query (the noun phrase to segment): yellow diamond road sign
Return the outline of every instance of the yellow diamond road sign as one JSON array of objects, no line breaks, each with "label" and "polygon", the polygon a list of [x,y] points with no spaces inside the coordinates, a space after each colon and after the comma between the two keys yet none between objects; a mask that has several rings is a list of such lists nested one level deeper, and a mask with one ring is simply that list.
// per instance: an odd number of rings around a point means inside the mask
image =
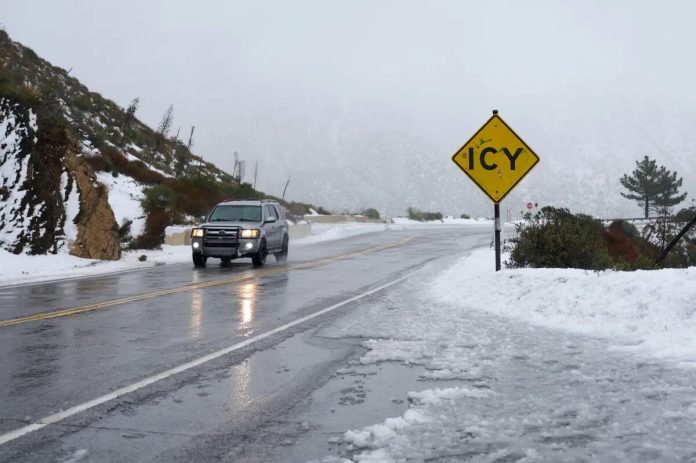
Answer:
[{"label": "yellow diamond road sign", "polygon": [[483,125],[465,145],[456,152],[452,159],[495,203],[499,203],[524,177],[539,161],[539,157],[529,147],[496,113]]}]

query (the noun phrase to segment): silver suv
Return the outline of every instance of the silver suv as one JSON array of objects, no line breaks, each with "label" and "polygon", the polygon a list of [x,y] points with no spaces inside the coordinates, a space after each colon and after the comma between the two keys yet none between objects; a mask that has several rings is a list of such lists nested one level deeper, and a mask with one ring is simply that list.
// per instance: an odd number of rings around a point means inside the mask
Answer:
[{"label": "silver suv", "polygon": [[254,266],[263,266],[268,254],[273,254],[279,263],[287,259],[289,239],[288,226],[283,208],[276,202],[267,200],[250,199],[224,202],[216,205],[203,224],[193,229],[191,233],[193,262],[196,267],[204,267],[208,257],[220,258],[223,265],[229,264],[232,259],[247,257],[252,259]]}]

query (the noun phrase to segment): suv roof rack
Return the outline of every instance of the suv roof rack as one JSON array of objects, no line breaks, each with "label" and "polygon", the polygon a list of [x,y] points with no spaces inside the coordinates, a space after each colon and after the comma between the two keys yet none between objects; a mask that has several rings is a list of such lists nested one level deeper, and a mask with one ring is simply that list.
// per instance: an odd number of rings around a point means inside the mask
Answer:
[{"label": "suv roof rack", "polygon": [[260,198],[228,198],[230,199],[226,199],[222,202],[244,201],[258,201],[262,202],[273,201],[271,200]]}]

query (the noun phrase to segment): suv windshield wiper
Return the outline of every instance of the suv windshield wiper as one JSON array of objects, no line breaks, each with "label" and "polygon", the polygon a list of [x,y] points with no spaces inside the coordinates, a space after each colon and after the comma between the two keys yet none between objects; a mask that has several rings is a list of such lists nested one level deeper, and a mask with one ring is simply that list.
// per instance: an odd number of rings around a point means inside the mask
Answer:
[{"label": "suv windshield wiper", "polygon": [[260,221],[256,219],[242,218],[241,218],[237,220],[239,221],[252,222],[258,222]]}]

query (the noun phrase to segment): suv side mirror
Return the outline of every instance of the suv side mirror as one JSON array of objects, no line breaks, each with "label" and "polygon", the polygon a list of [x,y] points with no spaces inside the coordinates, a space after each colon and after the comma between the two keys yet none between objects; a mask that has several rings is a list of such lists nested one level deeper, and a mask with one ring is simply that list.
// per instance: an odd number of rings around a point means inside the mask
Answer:
[{"label": "suv side mirror", "polygon": [[275,223],[277,221],[276,217],[271,217],[273,216],[266,218],[265,223]]},{"label": "suv side mirror", "polygon": [[206,222],[207,217],[206,216],[202,216],[201,215],[200,220],[202,223]]}]

